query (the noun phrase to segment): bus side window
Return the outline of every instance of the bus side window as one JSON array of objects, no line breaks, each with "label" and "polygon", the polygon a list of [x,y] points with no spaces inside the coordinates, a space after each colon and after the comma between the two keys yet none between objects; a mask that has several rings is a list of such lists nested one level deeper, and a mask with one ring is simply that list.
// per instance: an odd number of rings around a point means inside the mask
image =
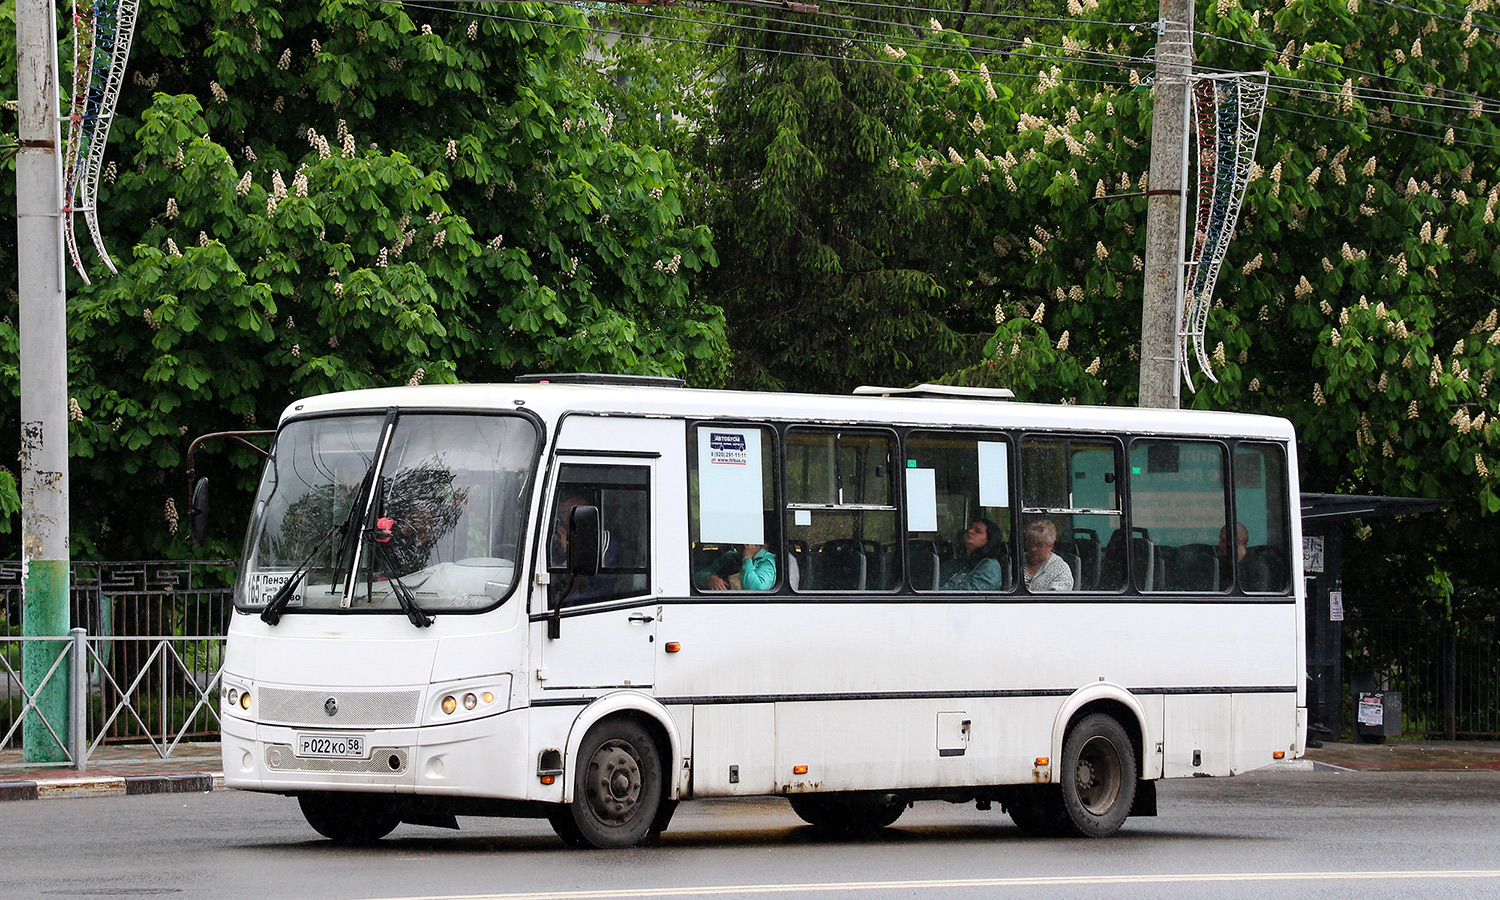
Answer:
[{"label": "bus side window", "polygon": [[1244,549],[1239,558],[1240,585],[1244,591],[1252,593],[1283,593],[1289,587],[1289,536],[1285,455],[1283,449],[1276,444],[1241,442],[1235,447],[1234,460],[1235,512]]},{"label": "bus side window", "polygon": [[[639,596],[650,593],[650,470],[644,466],[563,464],[560,468],[551,520],[552,526],[548,552],[549,592],[566,606]],[[580,505],[596,506],[600,511],[602,560],[598,575],[571,577],[567,572],[569,525],[573,508]]]},{"label": "bus side window", "polygon": [[[1149,554],[1149,545],[1129,538],[1123,527],[1119,449],[1117,442],[1108,439],[1029,436],[1021,444],[1021,481],[1022,505],[1027,527],[1037,529],[1029,539],[1040,548],[1048,537],[1054,541],[1049,555],[1039,548],[1023,553],[1022,564],[1033,577],[1049,564],[1050,556],[1056,556],[1066,565],[1071,578],[1044,576],[1037,590],[1057,590],[1059,584],[1069,584],[1075,591],[1118,591],[1126,587],[1127,553],[1135,554],[1137,568],[1150,568],[1142,557]],[[1021,578],[1031,585],[1028,575]]]},{"label": "bus side window", "polygon": [[775,591],[784,571],[795,585],[796,569],[783,553],[775,497],[776,434],[769,428],[728,423],[709,423],[693,427],[689,441],[689,531],[692,584],[696,591]]},{"label": "bus side window", "polygon": [[796,589],[803,591],[890,591],[900,585],[901,575],[895,497],[892,485],[893,436],[887,433],[849,432],[797,428],[789,431],[786,440],[786,494],[785,531],[798,574]]},{"label": "bus side window", "polygon": [[1137,565],[1135,572],[1136,587],[1141,591],[1222,592],[1232,585],[1235,562],[1227,543],[1230,534],[1225,474],[1226,456],[1224,445],[1214,441],[1140,440],[1132,442],[1130,455],[1132,534],[1151,543],[1151,565]]},{"label": "bus side window", "polygon": [[1011,591],[1015,585],[1016,558],[1010,492],[1010,443],[1001,435],[983,435],[931,431],[910,433],[907,438],[904,472],[906,484],[906,543],[911,587],[917,591]]}]

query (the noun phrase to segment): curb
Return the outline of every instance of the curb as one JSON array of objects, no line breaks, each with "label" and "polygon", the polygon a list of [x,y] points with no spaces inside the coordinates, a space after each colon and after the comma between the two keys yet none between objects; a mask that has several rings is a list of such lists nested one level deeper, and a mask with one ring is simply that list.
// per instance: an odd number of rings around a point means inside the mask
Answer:
[{"label": "curb", "polygon": [[12,781],[0,782],[0,802],[25,800],[148,795],[152,794],[201,793],[224,789],[222,772],[193,774],[165,775],[75,777],[37,781]]}]

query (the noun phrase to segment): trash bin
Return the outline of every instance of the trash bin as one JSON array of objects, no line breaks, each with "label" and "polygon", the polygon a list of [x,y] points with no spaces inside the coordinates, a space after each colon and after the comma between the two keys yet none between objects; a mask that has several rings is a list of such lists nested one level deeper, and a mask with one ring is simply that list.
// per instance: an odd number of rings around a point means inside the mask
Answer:
[{"label": "trash bin", "polygon": [[1397,691],[1356,691],[1355,697],[1354,729],[1356,740],[1363,743],[1382,743],[1387,736],[1398,736],[1402,734],[1402,694]]}]

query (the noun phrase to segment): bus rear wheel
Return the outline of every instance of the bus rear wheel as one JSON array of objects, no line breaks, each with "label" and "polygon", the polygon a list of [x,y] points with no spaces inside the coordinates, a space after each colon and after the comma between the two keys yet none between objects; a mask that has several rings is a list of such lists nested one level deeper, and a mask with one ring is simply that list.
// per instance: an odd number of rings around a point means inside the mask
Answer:
[{"label": "bus rear wheel", "polygon": [[787,798],[793,810],[802,820],[820,831],[844,835],[857,835],[873,833],[894,823],[904,812],[907,803],[893,797],[842,797],[834,795],[806,794],[788,794]]},{"label": "bus rear wheel", "polygon": [[1063,811],[1068,830],[1079,836],[1096,838],[1111,836],[1119,830],[1128,816],[1134,800],[1138,774],[1136,755],[1128,734],[1116,719],[1106,713],[1092,713],[1079,720],[1072,728],[1065,739],[1059,776]]},{"label": "bus rear wheel", "polygon": [[299,806],[309,825],[321,835],[341,845],[354,846],[371,844],[387,835],[400,824],[401,816],[391,799],[378,795],[354,793],[305,793],[298,796]]},{"label": "bus rear wheel", "polygon": [[627,847],[640,843],[647,837],[661,804],[663,789],[663,769],[658,748],[646,730],[629,720],[608,720],[591,727],[580,748],[573,784],[573,802],[555,811],[548,817],[555,831],[569,846],[600,849]]}]

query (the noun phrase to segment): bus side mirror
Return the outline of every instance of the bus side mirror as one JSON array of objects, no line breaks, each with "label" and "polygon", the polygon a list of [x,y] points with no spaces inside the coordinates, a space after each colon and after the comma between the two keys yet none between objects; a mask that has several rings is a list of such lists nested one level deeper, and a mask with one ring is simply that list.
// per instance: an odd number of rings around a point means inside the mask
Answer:
[{"label": "bus side mirror", "polygon": [[193,486],[189,509],[189,529],[192,542],[195,547],[201,547],[205,537],[207,524],[209,503],[208,480],[205,476],[197,480]]},{"label": "bus side mirror", "polygon": [[594,576],[598,574],[602,561],[602,532],[599,509],[595,506],[579,505],[571,509],[568,532],[568,572],[573,575]]}]

